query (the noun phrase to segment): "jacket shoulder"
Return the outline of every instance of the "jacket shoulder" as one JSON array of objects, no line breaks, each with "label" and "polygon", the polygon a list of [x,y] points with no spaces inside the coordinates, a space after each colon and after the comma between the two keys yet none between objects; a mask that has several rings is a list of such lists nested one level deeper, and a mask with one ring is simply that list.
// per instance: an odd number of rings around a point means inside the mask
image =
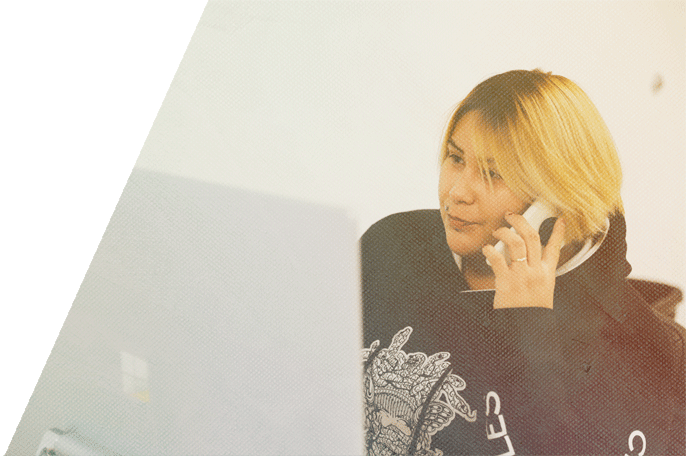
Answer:
[{"label": "jacket shoulder", "polygon": [[426,209],[424,210],[417,210],[392,214],[381,219],[368,228],[361,238],[362,245],[378,242],[395,242],[402,241],[409,242],[426,241],[431,239],[442,233],[443,227],[439,211],[435,210]]},{"label": "jacket shoulder", "polygon": [[674,439],[686,445],[686,330],[679,324],[654,309],[654,303],[648,300],[645,294],[639,292],[631,285],[629,280],[624,294],[630,296],[631,308],[626,324],[628,331],[627,338],[622,338],[625,345],[635,354],[639,356],[642,361],[633,365],[644,367],[638,370],[649,379],[651,384],[660,385],[664,395],[669,396],[674,415]]},{"label": "jacket shoulder", "polygon": [[652,335],[656,346],[661,347],[669,356],[673,365],[679,366],[683,371],[686,354],[686,330],[672,319],[668,317],[659,308],[660,303],[655,297],[636,285],[638,281],[634,279],[627,279],[624,291],[624,298],[628,301],[633,312],[629,312],[631,316],[629,323],[635,333],[647,335]]}]

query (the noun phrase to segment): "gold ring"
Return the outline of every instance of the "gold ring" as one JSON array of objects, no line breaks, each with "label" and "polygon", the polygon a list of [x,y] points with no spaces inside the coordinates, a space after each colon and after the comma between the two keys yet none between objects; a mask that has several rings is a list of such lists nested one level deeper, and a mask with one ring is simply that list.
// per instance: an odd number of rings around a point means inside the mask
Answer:
[{"label": "gold ring", "polygon": [[527,261],[527,257],[525,257],[521,258],[512,260],[514,262],[520,262]]}]

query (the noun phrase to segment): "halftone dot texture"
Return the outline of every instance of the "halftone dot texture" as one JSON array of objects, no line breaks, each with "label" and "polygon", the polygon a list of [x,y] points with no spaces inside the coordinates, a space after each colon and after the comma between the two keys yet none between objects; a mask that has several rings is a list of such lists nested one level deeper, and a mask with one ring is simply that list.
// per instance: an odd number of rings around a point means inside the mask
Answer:
[{"label": "halftone dot texture", "polygon": [[353,224],[344,211],[135,169],[122,195],[11,444],[8,455],[34,454],[43,434],[51,428],[74,431],[101,446],[122,455],[327,454],[353,454],[359,451],[361,436],[359,392],[359,310],[357,248]]},{"label": "halftone dot texture", "polygon": [[[405,455],[415,435],[423,450],[441,450],[445,454],[633,454],[647,447],[645,454],[683,455],[685,433],[684,404],[684,329],[657,312],[668,299],[672,310],[679,293],[675,288],[624,280],[630,269],[625,259],[625,223],[621,216],[611,218],[609,233],[595,254],[573,270],[556,278],[554,309],[534,308],[493,309],[494,290],[471,291],[448,249],[441,215],[435,210],[421,210],[390,215],[371,227],[362,238],[363,303],[366,416],[366,444],[377,454],[389,449]],[[396,422],[408,432],[397,432],[388,424]],[[448,383],[453,375],[462,380]]]},{"label": "halftone dot texture", "polygon": [[[340,13],[353,18],[360,6],[352,2],[331,6],[303,3],[210,1],[206,7],[100,245],[9,448],[8,455],[34,454],[43,434],[51,428],[69,430],[121,455],[300,454],[359,454],[361,447],[359,351],[359,277],[355,225],[344,211],[301,200],[331,201],[339,186],[311,171],[307,161],[311,150],[325,151],[331,142],[328,130],[341,116],[331,107],[346,97],[332,88],[346,83],[336,70],[340,57],[327,50],[332,46],[345,50],[341,29],[329,29]],[[321,119],[327,128],[308,127],[306,132],[320,132],[314,148],[291,131],[300,119]],[[331,156],[321,152],[316,155],[331,164],[328,172],[342,182],[352,173],[340,171],[346,161],[331,162]],[[302,198],[326,187],[328,194]],[[266,193],[291,197],[280,200]]]}]

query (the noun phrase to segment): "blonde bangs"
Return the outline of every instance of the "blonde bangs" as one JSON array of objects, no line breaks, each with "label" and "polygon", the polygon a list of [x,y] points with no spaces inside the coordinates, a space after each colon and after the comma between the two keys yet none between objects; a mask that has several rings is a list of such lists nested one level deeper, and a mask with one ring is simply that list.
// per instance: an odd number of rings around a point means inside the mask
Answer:
[{"label": "blonde bangs", "polygon": [[480,166],[484,175],[488,177],[489,184],[491,181],[490,174],[491,168],[488,162],[487,155],[493,160],[496,170],[501,177],[503,181],[518,197],[524,201],[529,202],[533,201],[531,189],[526,180],[522,178],[520,157],[518,149],[513,141],[513,137],[509,131],[497,131],[480,120],[481,132],[477,139],[480,153],[478,157]]}]

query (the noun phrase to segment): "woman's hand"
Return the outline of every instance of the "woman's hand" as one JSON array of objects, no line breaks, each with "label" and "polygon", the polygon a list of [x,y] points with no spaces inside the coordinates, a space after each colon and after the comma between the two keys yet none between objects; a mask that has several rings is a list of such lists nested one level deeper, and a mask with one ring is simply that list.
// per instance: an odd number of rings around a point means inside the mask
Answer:
[{"label": "woman's hand", "polygon": [[503,255],[496,251],[492,245],[487,245],[483,247],[482,251],[492,266],[495,276],[495,292],[494,308],[542,307],[552,309],[555,280],[555,274],[564,237],[564,220],[558,219],[555,224],[552,233],[546,248],[542,247],[539,234],[527,221],[521,214],[509,214],[504,218],[517,232],[504,227],[494,231],[494,237],[504,242],[507,248],[512,262],[508,265]]}]

